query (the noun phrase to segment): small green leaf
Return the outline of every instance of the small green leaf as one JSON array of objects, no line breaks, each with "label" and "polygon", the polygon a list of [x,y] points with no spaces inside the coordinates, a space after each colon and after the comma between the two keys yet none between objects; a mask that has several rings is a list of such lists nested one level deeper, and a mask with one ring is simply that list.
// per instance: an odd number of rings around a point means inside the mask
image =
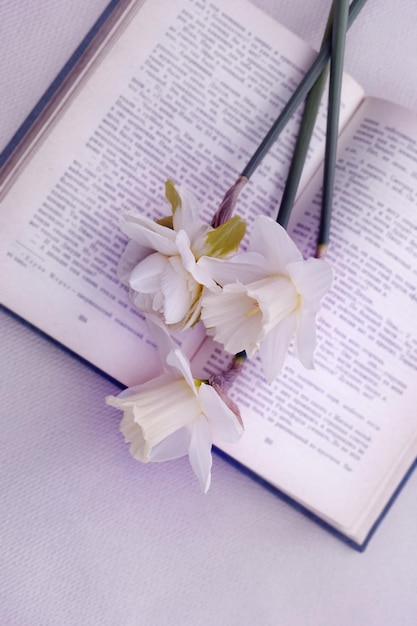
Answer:
[{"label": "small green leaf", "polygon": [[208,232],[206,236],[206,246],[208,256],[222,257],[234,251],[236,251],[246,232],[246,223],[240,216],[234,216],[216,228]]},{"label": "small green leaf", "polygon": [[209,381],[206,379],[194,379],[194,383],[196,390],[199,390],[202,384],[209,384]]},{"label": "small green leaf", "polygon": [[176,189],[174,182],[170,179],[168,179],[165,184],[165,194],[167,201],[171,204],[172,210],[173,215],[176,209],[181,206],[181,198]]},{"label": "small green leaf", "polygon": [[157,220],[156,223],[162,226],[164,226],[173,230],[173,216],[171,215],[167,216],[166,216]]}]

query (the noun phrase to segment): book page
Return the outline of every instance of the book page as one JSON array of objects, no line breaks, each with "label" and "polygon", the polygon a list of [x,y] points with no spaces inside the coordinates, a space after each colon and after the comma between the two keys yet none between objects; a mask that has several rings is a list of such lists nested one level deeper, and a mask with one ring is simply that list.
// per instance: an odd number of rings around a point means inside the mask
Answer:
[{"label": "book page", "polygon": [[[131,386],[143,375],[153,375],[159,366],[142,316],[130,306],[128,295],[116,277],[116,265],[127,241],[119,230],[118,215],[129,210],[157,218],[169,213],[163,194],[165,180],[169,178],[192,189],[201,202],[203,217],[209,222],[224,194],[231,185],[290,96],[315,54],[313,50],[249,3],[238,1],[223,3],[188,0],[167,3],[160,0],[149,0],[132,20],[117,43],[64,112],[2,202],[0,240],[2,256],[1,289],[3,303],[112,376]],[[276,213],[299,116],[295,116],[244,192],[238,209],[251,221],[258,213]],[[322,159],[325,118],[324,104],[305,176],[310,177]],[[341,122],[342,126],[362,98],[362,90],[346,76]],[[199,328],[181,338],[186,350],[191,355],[202,338]]]},{"label": "book page", "polygon": [[[417,447],[417,116],[392,104],[373,99],[366,100],[342,136],[339,148],[329,254],[327,259],[334,269],[334,285],[324,300],[318,319],[317,345],[314,371],[305,370],[291,354],[280,376],[271,387],[263,379],[261,365],[256,358],[249,362],[233,387],[231,395],[241,408],[246,430],[241,444],[224,448],[226,452],[340,528],[364,535],[416,457]],[[290,231],[306,257],[314,254],[320,208],[322,172],[319,172],[299,202],[290,223]],[[225,356],[218,347],[201,355],[201,364],[206,374],[225,366]]]}]

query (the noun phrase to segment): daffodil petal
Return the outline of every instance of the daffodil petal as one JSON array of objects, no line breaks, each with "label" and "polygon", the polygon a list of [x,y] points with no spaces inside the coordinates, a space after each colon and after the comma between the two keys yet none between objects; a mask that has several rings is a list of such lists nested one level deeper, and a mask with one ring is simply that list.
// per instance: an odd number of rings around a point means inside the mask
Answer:
[{"label": "daffodil petal", "polygon": [[168,265],[168,259],[164,256],[156,252],[148,256],[135,267],[132,271],[129,278],[129,286],[136,291],[140,293],[152,293],[158,291],[160,288],[161,275]]},{"label": "daffodil petal", "polygon": [[186,426],[197,416],[202,414],[201,406],[187,382],[183,379],[166,375],[158,377],[147,383],[125,391],[116,398],[112,396],[105,399],[107,403],[120,409],[124,412],[120,427],[126,442],[130,442],[130,452],[134,457],[143,462],[151,461],[151,450],[178,430]]},{"label": "daffodil petal", "polygon": [[149,294],[141,293],[135,291],[131,289],[129,294],[132,304],[139,310],[155,319],[160,315],[160,308],[153,308],[157,306],[156,300],[153,294]]},{"label": "daffodil petal", "polygon": [[199,235],[202,223],[200,216],[200,209],[199,204],[195,196],[189,190],[182,186],[179,186],[177,190],[181,198],[181,205],[176,210],[173,217],[174,230],[178,232],[181,230],[185,230],[192,241]]},{"label": "daffodil petal", "polygon": [[121,230],[131,239],[143,246],[166,255],[172,255],[177,253],[175,241],[175,232],[171,229],[161,225],[144,216],[136,215],[123,215],[120,224]]},{"label": "daffodil petal", "polygon": [[262,314],[262,322],[266,333],[280,323],[281,320],[292,313],[296,309],[299,298],[292,282],[285,276],[278,275],[259,280],[246,286],[248,295],[255,302],[257,302]]},{"label": "daffodil petal", "polygon": [[299,311],[297,323],[296,340],[295,346],[297,355],[302,364],[308,369],[314,369],[314,353],[316,345],[316,335],[315,314],[307,310]]},{"label": "daffodil petal", "polygon": [[218,259],[213,257],[203,256],[199,259],[198,264],[219,284],[223,286],[227,284],[238,282],[245,284],[256,281],[268,275],[268,267],[265,258],[258,253],[246,252],[236,254],[230,259]]},{"label": "daffodil petal", "polygon": [[283,366],[287,352],[296,328],[296,319],[295,315],[290,315],[285,318],[274,328],[267,334],[260,347],[259,352],[265,377],[269,384],[273,382],[280,372]]},{"label": "daffodil petal", "polygon": [[150,332],[157,346],[157,353],[164,368],[167,365],[166,360],[170,352],[176,348],[172,338],[167,329],[167,326],[158,318],[153,318],[147,317],[146,322]]},{"label": "daffodil petal", "polygon": [[261,254],[267,259],[270,269],[270,273],[285,273],[286,267],[291,262],[302,260],[302,255],[293,241],[283,227],[267,216],[259,216],[254,222],[250,238],[249,250],[257,252]]},{"label": "daffodil petal", "polygon": [[243,432],[243,427],[235,414],[224,402],[214,388],[206,384],[201,384],[199,391],[199,398],[205,414],[209,421],[214,439],[220,442],[220,440],[232,443],[238,441]]},{"label": "daffodil petal", "polygon": [[186,315],[194,299],[188,284],[189,278],[182,265],[178,257],[170,257],[160,277],[160,288],[163,296],[164,318],[167,324],[175,324],[180,322]]},{"label": "daffodil petal", "polygon": [[190,247],[190,241],[186,232],[182,230],[177,235],[176,241],[179,253],[185,270],[189,272],[196,282],[207,287],[214,287],[215,283],[208,271],[198,264]]},{"label": "daffodil petal", "polygon": [[204,493],[208,491],[211,480],[212,454],[211,456],[212,438],[211,430],[208,422],[203,415],[193,421],[189,452],[189,460],[192,468],[200,483],[200,485]]},{"label": "daffodil petal", "polygon": [[151,450],[149,443],[145,439],[142,429],[138,428],[133,417],[133,408],[124,411],[123,417],[120,424],[120,430],[124,437],[125,442],[130,444],[129,451],[133,458],[142,462],[145,463],[149,462]]},{"label": "daffodil petal", "polygon": [[123,410],[126,404],[133,404],[135,400],[135,397],[144,391],[148,391],[160,388],[170,381],[173,377],[171,375],[164,373],[157,377],[143,383],[125,389],[116,396],[107,396],[105,399],[106,403],[116,408]]},{"label": "daffodil petal", "polygon": [[152,252],[149,248],[145,247],[133,240],[129,240],[119,260],[117,267],[117,276],[124,285],[128,285],[130,274],[137,264],[141,262],[145,258]]},{"label": "daffodil petal", "polygon": [[256,304],[247,294],[246,289],[243,285],[237,283],[226,285],[220,294],[208,292],[203,296],[201,317],[209,333],[217,341],[223,344],[226,351],[233,355],[245,349],[249,357],[257,350],[258,346],[264,335],[262,324],[262,314]]},{"label": "daffodil petal", "polygon": [[297,290],[301,295],[306,306],[311,307],[315,310],[318,310],[321,298],[327,293],[331,286],[332,282],[332,268],[327,262],[321,259],[310,258],[305,261],[292,263],[287,266],[287,272],[295,286]]},{"label": "daffodil petal", "polygon": [[184,378],[189,386],[193,391],[194,394],[197,395],[196,388],[195,389],[194,379],[192,375],[190,364],[187,358],[184,354],[180,349],[176,348],[167,355],[166,362],[171,369],[174,368],[177,376],[178,374]]},{"label": "daffodil petal", "polygon": [[181,428],[174,432],[163,440],[160,443],[153,447],[150,453],[150,461],[159,462],[176,459],[187,455],[189,450],[190,442],[190,430],[188,426]]}]

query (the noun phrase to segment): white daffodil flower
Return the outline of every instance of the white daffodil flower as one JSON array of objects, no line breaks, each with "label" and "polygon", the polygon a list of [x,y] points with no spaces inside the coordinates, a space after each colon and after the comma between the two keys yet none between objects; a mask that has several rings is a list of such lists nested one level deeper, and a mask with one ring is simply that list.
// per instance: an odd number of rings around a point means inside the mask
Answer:
[{"label": "white daffodil flower", "polygon": [[143,462],[169,460],[188,455],[191,466],[199,481],[202,489],[205,493],[210,487],[212,459],[211,452],[213,437],[218,441],[235,442],[240,438],[243,428],[239,416],[225,402],[212,386],[202,381],[193,379],[189,362],[179,349],[173,349],[168,354],[166,360],[167,372],[148,382],[125,390],[118,397],[110,396],[106,398],[106,402],[124,412],[120,427],[126,442],[130,442],[130,452],[134,458]]},{"label": "white daffodil flower", "polygon": [[316,343],[315,318],[320,306],[320,301],[331,286],[332,274],[330,265],[325,261],[313,258],[305,260],[285,229],[268,217],[260,216],[255,220],[251,234],[248,251],[235,255],[231,260],[201,259],[201,264],[222,288],[221,292],[207,291],[203,294],[201,317],[209,333],[232,354],[245,350],[251,357],[258,349],[267,381],[272,383],[281,369],[289,346],[294,336],[296,353],[305,367],[313,368],[313,355]]},{"label": "white daffodil flower", "polygon": [[210,274],[199,265],[199,258],[203,255],[219,257],[226,256],[236,249],[245,232],[245,223],[241,218],[235,217],[215,229],[202,222],[199,215],[197,202],[193,195],[183,188],[178,192],[171,181],[166,182],[166,196],[172,208],[172,214],[158,223],[140,215],[123,215],[120,228],[130,239],[118,265],[118,274],[121,281],[128,286],[133,304],[144,313],[159,318],[173,330],[182,330],[191,326],[198,320],[200,313],[200,298],[204,287],[215,289],[216,285]]}]

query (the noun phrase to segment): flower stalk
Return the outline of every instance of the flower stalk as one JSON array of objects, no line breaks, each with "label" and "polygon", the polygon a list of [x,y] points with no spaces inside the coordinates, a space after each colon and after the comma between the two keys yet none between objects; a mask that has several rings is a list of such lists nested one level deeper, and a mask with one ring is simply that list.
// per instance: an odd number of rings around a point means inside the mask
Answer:
[{"label": "flower stalk", "polygon": [[320,259],[326,254],[329,242],[331,213],[332,209],[336,157],[338,137],[340,104],[346,34],[348,21],[349,0],[336,0],[334,7],[334,22],[332,30],[332,40],[330,74],[328,116],[327,121],[323,187],[322,206],[316,256]]},{"label": "flower stalk", "polygon": [[[225,195],[209,225],[201,220],[199,202],[185,189],[177,189],[171,180],[166,181],[165,196],[170,208],[169,214],[156,221],[142,215],[126,214],[121,217],[121,229],[130,238],[118,266],[119,279],[127,286],[133,305],[145,314],[153,334],[163,370],[156,378],[127,389],[117,396],[107,396],[107,403],[123,412],[121,429],[133,457],[142,462],[159,462],[186,456],[205,493],[211,482],[212,443],[219,441],[236,443],[245,430],[238,408],[227,393],[241,372],[247,358],[259,352],[265,378],[270,383],[280,374],[290,344],[294,341],[294,355],[307,368],[313,368],[316,339],[315,320],[323,298],[332,285],[331,266],[319,258],[305,259],[286,231],[311,139],[330,65],[329,113],[327,126],[323,202],[317,257],[321,257],[328,240],[336,157],[344,51],[346,32],[367,1],[333,0],[320,52],[298,87],[238,178]],[[240,193],[297,108],[307,98],[286,186],[276,221],[264,215],[258,216],[251,226],[247,248],[239,251],[247,226],[242,217],[232,215]],[[189,360],[174,343],[169,331],[186,330],[201,321],[208,334],[233,356],[229,367],[205,380],[194,378]]]},{"label": "flower stalk", "polygon": [[[268,152],[297,109],[305,99],[325,68],[330,58],[331,52],[331,41],[327,40],[316,57],[309,69],[285,106],[281,113],[275,121],[234,184],[226,193],[223,203],[231,189],[238,185],[237,194],[233,194],[233,209],[235,205],[242,186],[239,187],[238,182],[241,178],[249,180],[252,175]],[[351,5],[349,7],[346,29],[349,29],[367,1],[365,0],[352,0]]]},{"label": "flower stalk", "polygon": [[[282,227],[287,228],[288,223],[295,200],[313,132],[327,79],[329,72],[329,62],[327,62],[321,74],[307,96],[305,107],[299,129],[293,155],[279,209],[276,220]],[[330,39],[332,32],[334,5],[338,0],[333,0],[322,41],[321,48],[326,45]]]}]

